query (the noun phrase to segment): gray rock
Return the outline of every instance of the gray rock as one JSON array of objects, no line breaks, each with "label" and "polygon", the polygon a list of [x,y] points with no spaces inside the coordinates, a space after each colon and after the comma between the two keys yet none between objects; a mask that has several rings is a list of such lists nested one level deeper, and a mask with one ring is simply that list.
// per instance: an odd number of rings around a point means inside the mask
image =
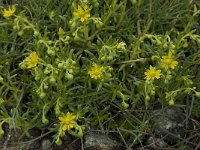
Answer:
[{"label": "gray rock", "polygon": [[166,148],[167,146],[167,145],[163,140],[163,139],[158,138],[151,136],[150,135],[147,139],[146,143],[145,141],[145,146],[152,149],[157,149],[157,150]]},{"label": "gray rock", "polygon": [[84,150],[116,150],[120,149],[120,144],[115,139],[111,138],[111,136],[104,134],[96,132],[88,132],[84,137]]},{"label": "gray rock", "polygon": [[51,150],[52,143],[51,142],[49,139],[43,139],[41,144],[42,146],[42,150]]},{"label": "gray rock", "polygon": [[8,125],[9,124],[3,124],[3,128],[5,132],[4,136],[0,139],[0,150],[40,150],[41,148],[40,140],[31,141],[36,138],[41,135],[40,134],[39,130],[36,128],[31,129],[30,132],[30,137],[23,138],[22,135],[22,131],[19,129],[13,129],[11,130]]},{"label": "gray rock", "polygon": [[148,136],[146,136],[143,141],[143,144],[137,145],[130,150],[160,150],[167,149],[167,144],[162,140],[164,139],[153,137],[155,136],[150,135]]},{"label": "gray rock", "polygon": [[0,140],[0,149],[5,150],[16,150],[20,149],[20,145],[16,143],[21,139],[21,135],[22,131],[19,129],[10,130],[9,126],[7,125],[9,124],[4,123],[6,124],[3,124],[4,135]]},{"label": "gray rock", "polygon": [[184,115],[180,109],[176,108],[168,108],[170,109],[158,110],[153,113],[153,119],[155,123],[155,133],[159,136],[163,138],[167,143],[171,144],[175,144],[178,140],[182,138],[186,135],[185,130],[186,124],[184,120],[186,120],[185,119]]}]

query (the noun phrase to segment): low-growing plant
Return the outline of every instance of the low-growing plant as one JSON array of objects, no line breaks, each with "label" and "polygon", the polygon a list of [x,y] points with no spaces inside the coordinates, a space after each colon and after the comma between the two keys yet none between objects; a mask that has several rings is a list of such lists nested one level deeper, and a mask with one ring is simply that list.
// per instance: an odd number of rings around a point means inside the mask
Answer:
[{"label": "low-growing plant", "polygon": [[[199,24],[198,19],[200,12],[198,5],[194,4],[187,10],[185,19],[180,12],[180,6],[184,9],[187,4],[181,1],[171,8],[163,8],[163,12],[170,10],[169,14],[163,14],[162,18],[156,16],[161,10],[154,10],[156,6],[165,3],[172,5],[176,1],[168,2],[133,0],[101,0],[70,0],[60,1],[38,0],[31,0],[20,3],[1,4],[0,33],[0,55],[0,126],[7,123],[11,129],[20,127],[27,136],[29,129],[36,127],[42,129],[47,129],[53,132],[56,144],[62,144],[61,137],[70,134],[82,138],[87,128],[95,126],[103,130],[107,129],[118,132],[123,137],[120,126],[125,128],[123,123],[128,121],[131,126],[142,132],[146,132],[148,127],[144,119],[139,114],[137,120],[130,117],[122,121],[116,121],[114,116],[120,112],[132,111],[140,109],[145,110],[168,106],[173,107],[186,107],[186,97],[195,97],[195,101],[199,101],[200,94],[199,75],[200,45]],[[4,136],[4,130],[0,127],[0,136]],[[119,126],[112,125],[115,120]],[[166,16],[174,13],[174,16]],[[199,117],[199,113],[194,114]]]}]

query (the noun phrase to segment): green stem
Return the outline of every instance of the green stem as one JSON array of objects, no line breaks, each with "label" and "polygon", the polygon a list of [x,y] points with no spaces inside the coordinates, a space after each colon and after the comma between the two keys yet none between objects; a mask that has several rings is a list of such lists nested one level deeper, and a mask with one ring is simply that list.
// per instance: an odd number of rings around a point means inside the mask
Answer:
[{"label": "green stem", "polygon": [[7,87],[9,90],[14,90],[12,91],[20,92],[22,90],[20,90],[15,87],[10,86],[7,82],[1,81],[0,83]]},{"label": "green stem", "polygon": [[148,19],[148,23],[151,19],[152,11],[152,0],[149,0],[149,6]]},{"label": "green stem", "polygon": [[119,27],[121,23],[124,18],[125,12],[127,1],[128,0],[124,0],[124,4],[122,10],[122,12],[120,18],[116,27],[118,28]]},{"label": "green stem", "polygon": [[88,39],[88,33],[86,23],[84,21],[84,33],[85,39]]}]

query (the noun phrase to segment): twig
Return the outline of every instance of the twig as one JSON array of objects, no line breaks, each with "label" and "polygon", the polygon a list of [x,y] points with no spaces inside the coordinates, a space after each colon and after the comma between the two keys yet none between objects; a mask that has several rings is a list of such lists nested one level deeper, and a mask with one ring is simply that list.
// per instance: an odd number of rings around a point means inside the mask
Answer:
[{"label": "twig", "polygon": [[130,60],[126,61],[118,62],[115,64],[120,64],[131,63],[136,62],[149,60],[149,58],[141,58],[134,60]]}]

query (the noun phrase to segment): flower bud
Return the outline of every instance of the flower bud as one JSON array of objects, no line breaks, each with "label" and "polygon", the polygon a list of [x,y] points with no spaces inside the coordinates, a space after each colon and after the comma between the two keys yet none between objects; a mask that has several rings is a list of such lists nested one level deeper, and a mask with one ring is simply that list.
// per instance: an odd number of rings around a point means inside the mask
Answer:
[{"label": "flower bud", "polygon": [[152,96],[155,95],[155,90],[151,90],[151,93],[150,93]]},{"label": "flower bud", "polygon": [[13,28],[13,30],[19,30],[20,29],[18,25],[14,25]]},{"label": "flower bud", "polygon": [[197,39],[197,43],[200,44],[200,39]]},{"label": "flower bud", "polygon": [[171,44],[171,48],[174,49],[175,49],[175,45],[173,44]]},{"label": "flower bud", "polygon": [[157,45],[161,45],[162,44],[158,39],[157,41]]},{"label": "flower bud", "polygon": [[200,92],[195,92],[195,94],[199,99],[200,97]]},{"label": "flower bud", "polygon": [[42,117],[42,123],[44,124],[48,124],[49,122],[48,118],[47,120],[44,114],[43,116],[45,117]]},{"label": "flower bud", "polygon": [[131,0],[132,4],[137,4],[137,0]]},{"label": "flower bud", "polygon": [[56,70],[53,72],[57,75],[58,74],[58,70]]},{"label": "flower bud", "polygon": [[70,39],[70,37],[69,36],[65,36],[67,37],[64,39],[69,41]]},{"label": "flower bud", "polygon": [[174,100],[172,98],[169,102],[169,105],[172,106],[174,105]]},{"label": "flower bud", "polygon": [[14,21],[14,23],[17,23],[18,22],[18,18],[15,18]]},{"label": "flower bud", "polygon": [[183,45],[183,48],[187,48],[188,47],[188,43],[186,41]]},{"label": "flower bud", "polygon": [[109,59],[107,60],[112,60],[113,59],[113,55],[112,57],[111,55],[107,57]]},{"label": "flower bud", "polygon": [[172,75],[168,74],[166,77],[167,80],[171,80],[172,79]]},{"label": "flower bud", "polygon": [[74,41],[78,41],[80,39],[77,35],[74,37]]},{"label": "flower bud", "polygon": [[4,133],[4,130],[2,129],[2,125],[0,125],[0,138],[3,137]]},{"label": "flower bud", "polygon": [[82,129],[79,129],[79,131],[77,135],[79,138],[83,137],[83,134]]},{"label": "flower bud", "polygon": [[168,47],[167,43],[164,43],[163,48],[167,48]]},{"label": "flower bud", "polygon": [[38,75],[37,76],[36,74],[35,79],[37,82],[40,78],[40,76]]},{"label": "flower bud", "polygon": [[49,49],[48,51],[47,49],[47,52],[49,55],[54,56],[55,54],[55,52],[54,51]]},{"label": "flower bud", "polygon": [[73,75],[68,73],[66,73],[65,77],[67,78],[65,79],[72,80],[73,79]]},{"label": "flower bud", "polygon": [[106,57],[104,56],[100,58],[102,60],[100,61],[105,61],[106,59]]},{"label": "flower bud", "polygon": [[169,80],[165,79],[164,82],[166,84],[170,83],[169,82]]},{"label": "flower bud", "polygon": [[58,137],[55,142],[57,145],[61,145],[62,144],[62,140]]},{"label": "flower bud", "polygon": [[53,41],[47,41],[45,42],[49,45],[53,44]]},{"label": "flower bud", "polygon": [[76,26],[76,22],[74,20],[71,24],[72,29],[74,29]]},{"label": "flower bud", "polygon": [[149,101],[150,100],[150,96],[148,95],[146,95],[145,98],[146,101]]},{"label": "flower bud", "polygon": [[4,81],[3,80],[3,77],[1,75],[0,77],[0,82]]},{"label": "flower bud", "polygon": [[72,74],[75,72],[71,69],[69,69],[69,73]]},{"label": "flower bud", "polygon": [[95,7],[99,7],[99,2],[97,0],[93,0],[94,5]]},{"label": "flower bud", "polygon": [[77,64],[75,63],[77,62],[72,60],[71,64],[72,62],[72,66],[73,65]]},{"label": "flower bud", "polygon": [[4,104],[4,102],[5,102],[3,98],[0,98],[0,105]]},{"label": "flower bud", "polygon": [[19,33],[18,31],[18,35],[20,36],[23,36],[24,32],[22,29]]},{"label": "flower bud", "polygon": [[50,73],[50,71],[48,67],[46,67],[44,71],[44,75],[45,73],[46,75]]},{"label": "flower bud", "polygon": [[36,36],[36,38],[39,34],[39,33],[36,29],[34,32],[34,36]]},{"label": "flower bud", "polygon": [[193,81],[192,80],[188,80],[187,84],[188,82],[188,85],[192,85],[193,83]]},{"label": "flower bud", "polygon": [[96,24],[97,29],[98,28],[101,28],[103,24],[102,21],[100,24],[100,22]]},{"label": "flower bud", "polygon": [[49,80],[49,81],[51,84],[55,84],[56,82],[56,80],[52,75]]},{"label": "flower bud", "polygon": [[58,63],[58,68],[60,69],[64,68],[64,63],[60,62],[62,63]]},{"label": "flower bud", "polygon": [[48,89],[48,85],[46,84],[44,84],[44,89]]},{"label": "flower bud", "polygon": [[109,66],[107,67],[108,71],[113,71],[113,68]]},{"label": "flower bud", "polygon": [[43,92],[42,91],[39,95],[40,98],[44,98],[46,95],[47,94]]},{"label": "flower bud", "polygon": [[159,59],[159,57],[155,55],[154,54],[151,58],[152,61],[155,61]]},{"label": "flower bud", "polygon": [[157,45],[157,41],[155,40],[151,40],[153,44]]},{"label": "flower bud", "polygon": [[129,106],[129,104],[128,104],[123,101],[121,104],[126,110]]},{"label": "flower bud", "polygon": [[54,108],[56,116],[59,116],[61,114],[60,107],[57,103],[55,107],[56,108]]},{"label": "flower bud", "polygon": [[43,108],[42,119],[42,123],[44,124],[48,124],[49,122],[49,121],[46,117],[46,115],[45,110],[46,112],[45,107],[46,109],[45,105]]}]

